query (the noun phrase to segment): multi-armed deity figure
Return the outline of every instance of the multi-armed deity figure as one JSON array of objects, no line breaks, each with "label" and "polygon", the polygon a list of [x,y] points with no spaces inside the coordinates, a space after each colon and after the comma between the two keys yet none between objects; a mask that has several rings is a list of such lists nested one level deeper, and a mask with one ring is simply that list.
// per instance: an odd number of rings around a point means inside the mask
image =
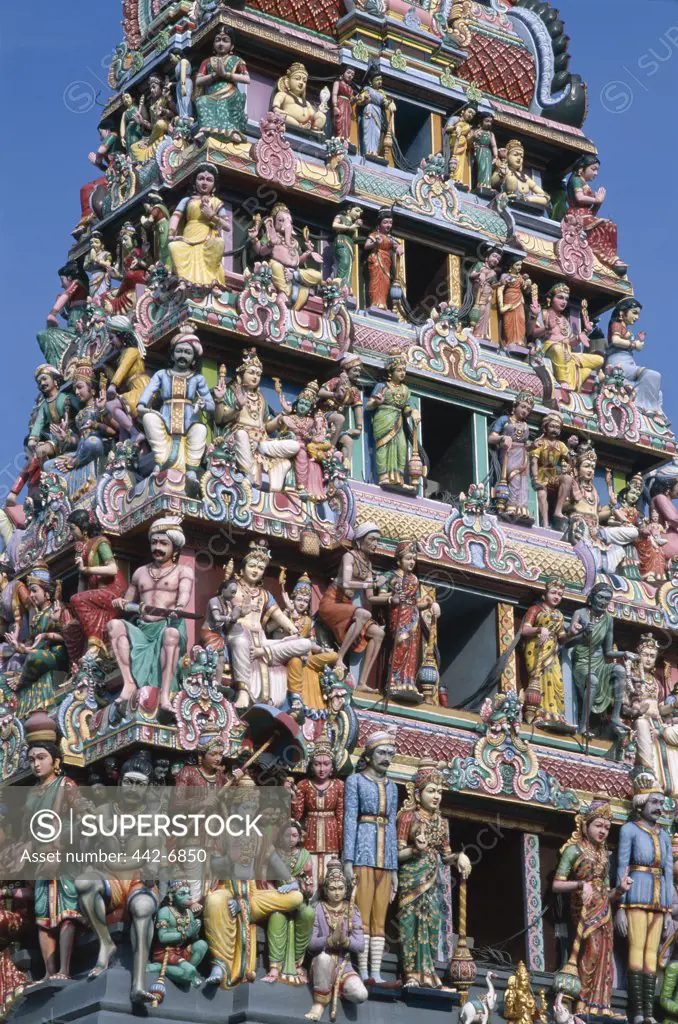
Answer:
[{"label": "multi-armed deity figure", "polygon": [[550,203],[550,196],[537,182],[524,171],[524,147],[518,139],[511,139],[504,150],[500,150],[496,169],[492,177],[492,187],[507,195],[509,201],[522,203],[540,210],[546,209]]},{"label": "multi-armed deity figure", "polygon": [[295,61],[278,80],[277,87],[272,99],[271,109],[275,112],[282,114],[288,127],[294,130],[302,129],[307,131],[320,132],[324,129],[327,118],[329,90],[322,89],[320,106],[316,107],[306,98],[308,72],[305,66]]},{"label": "multi-armed deity figure", "polygon": [[[272,556],[265,542],[253,541],[244,560],[233,600],[241,610],[241,616],[228,632],[227,637],[234,686],[238,691],[235,708],[247,708],[252,702],[272,704],[281,707],[287,697],[287,664],[293,657],[302,658],[317,647],[311,639],[300,636],[294,623],[280,608],[273,597],[264,587],[263,580]],[[270,639],[264,630],[267,625],[273,629],[279,629],[286,635],[278,639]]]},{"label": "multi-armed deity figure", "polygon": [[[214,413],[215,404],[205,378],[197,369],[202,355],[202,347],[195,333],[180,331],[171,339],[170,368],[156,371],[142,394],[137,407],[149,445],[153,453],[157,472],[170,468],[175,468],[186,473],[187,481],[192,485],[197,485],[197,476],[206,447],[207,429],[200,413]],[[151,407],[157,399],[161,404],[159,412]]]},{"label": "multi-armed deity figure", "polygon": [[263,219],[257,213],[248,232],[253,252],[269,261],[274,287],[287,298],[295,310],[304,306],[309,296],[315,291],[322,281],[322,257],[315,251],[313,241],[305,235],[303,252],[300,248],[289,207],[279,201],[272,208],[269,215]]},{"label": "multi-armed deity figure", "polygon": [[195,79],[196,93],[195,103],[200,129],[204,132],[215,133],[232,142],[242,142],[247,131],[246,94],[238,87],[250,84],[250,78],[245,62],[233,52],[233,35],[226,25],[220,25],[213,41],[213,55],[201,63]]},{"label": "multi-armed deity figure", "polygon": [[575,347],[589,348],[589,333],[594,329],[587,316],[582,313],[583,330],[577,333],[574,329],[567,314],[571,288],[566,283],[558,283],[551,288],[547,296],[547,307],[542,314],[542,325],[537,323],[534,306],[530,310],[531,318],[528,327],[529,334],[536,339],[542,339],[544,355],[550,360],[555,379],[560,385],[575,391],[581,391],[583,385],[593,373],[602,367],[605,358],[599,354],[573,351]]},{"label": "multi-armed deity figure", "polygon": [[228,385],[220,381],[214,389],[215,411],[215,424],[225,428],[226,437],[232,437],[239,469],[247,475],[257,487],[261,487],[264,467],[268,474],[268,487],[270,491],[279,491],[283,489],[294,458],[299,452],[300,442],[293,438],[271,438],[270,434],[278,430],[281,416],[274,415],[260,389],[263,368],[255,348],[244,351],[242,363],[236,368],[234,381]]},{"label": "multi-armed deity figure", "polygon": [[384,639],[384,630],[373,618],[371,607],[377,588],[385,581],[383,576],[374,576],[370,555],[376,548],[380,538],[380,529],[374,522],[364,522],[355,529],[353,548],[343,554],[337,576],[325,591],[318,609],[318,618],[332,633],[335,639],[340,645],[338,667],[343,667],[343,662],[349,651],[365,652],[360,673],[359,685],[365,686],[380,650]]},{"label": "multi-armed deity figure", "polygon": [[[615,924],[620,934],[628,940],[627,988],[628,992],[628,1018],[631,1024],[638,1024],[654,1020],[654,1004],[659,946],[663,931],[670,927],[673,892],[673,858],[669,833],[658,824],[662,813],[663,796],[652,773],[641,771],[634,777],[633,817],[620,830],[617,857],[617,885],[619,889],[625,888],[615,918]],[[630,889],[626,887],[627,876],[631,881]]]},{"label": "multi-armed deity figure", "polygon": [[135,622],[113,619],[108,626],[111,647],[121,673],[123,685],[118,701],[122,703],[132,697],[139,687],[159,688],[159,708],[172,715],[171,695],[177,687],[177,671],[179,659],[186,649],[186,628],[184,620],[193,596],[194,578],[190,567],[179,564],[179,555],[186,542],[179,518],[168,516],[155,521],[148,530],[152,562],[136,570],[124,597],[115,599],[113,605],[117,610],[137,617]]},{"label": "multi-armed deity figure", "polygon": [[385,946],[385,927],[387,911],[398,891],[398,849],[396,824],[397,802],[397,786],[386,777],[395,753],[393,737],[385,731],[376,731],[367,740],[355,774],[349,776],[345,784],[344,805],[344,845],[343,850],[344,872],[349,884],[356,884],[356,900],[365,933],[364,949],[358,953],[359,970],[363,982],[369,978],[376,984],[382,984],[381,968]]},{"label": "multi-armed deity figure", "polygon": [[450,844],[449,824],[440,812],[444,779],[435,761],[421,760],[408,797],[397,817],[399,876],[398,916],[404,973],[404,984],[418,987],[441,988],[442,983],[436,972],[436,960],[440,958],[441,931],[444,919],[451,913],[451,908],[444,906],[442,876],[448,865],[454,864],[464,880],[471,874],[471,862],[465,853],[453,853]]}]

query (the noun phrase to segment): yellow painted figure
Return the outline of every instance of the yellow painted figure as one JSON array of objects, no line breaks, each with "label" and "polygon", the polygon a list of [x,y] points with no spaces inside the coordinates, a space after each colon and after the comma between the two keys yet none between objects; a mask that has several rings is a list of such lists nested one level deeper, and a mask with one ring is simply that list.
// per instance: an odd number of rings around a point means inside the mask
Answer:
[{"label": "yellow painted figure", "polygon": [[449,149],[449,177],[453,180],[461,183],[470,188],[472,180],[471,173],[471,157],[473,134],[472,126],[477,112],[477,107],[470,103],[460,111],[459,115],[450,118],[445,126]]},{"label": "yellow painted figure", "polygon": [[572,390],[580,391],[593,372],[603,367],[604,357],[599,354],[592,354],[573,351],[573,346],[589,347],[588,332],[592,331],[593,326],[586,316],[582,316],[583,330],[578,333],[573,330],[567,312],[570,290],[566,284],[560,283],[553,286],[548,294],[548,305],[543,314],[543,323],[540,327],[533,320],[530,326],[530,332],[533,338],[543,338],[543,354],[550,360],[554,377],[558,383]]},{"label": "yellow painted figure", "polygon": [[[182,200],[176,208],[170,221],[169,232],[169,248],[173,265],[177,276],[193,284],[208,286],[225,284],[225,280],[222,262],[225,246],[221,232],[229,229],[229,220],[227,211],[221,200],[215,194],[218,177],[216,166],[205,162],[198,167],[194,184],[195,194]],[[183,221],[183,234],[177,233]]]},{"label": "yellow painted figure", "polygon": [[558,608],[564,592],[564,585],[558,580],[549,581],[543,600],[531,606],[526,613],[521,630],[524,641],[523,653],[530,680],[534,676],[541,692],[541,703],[540,718],[550,722],[561,723],[565,721],[565,700],[563,678],[559,655],[559,644],[566,638],[565,619]]}]

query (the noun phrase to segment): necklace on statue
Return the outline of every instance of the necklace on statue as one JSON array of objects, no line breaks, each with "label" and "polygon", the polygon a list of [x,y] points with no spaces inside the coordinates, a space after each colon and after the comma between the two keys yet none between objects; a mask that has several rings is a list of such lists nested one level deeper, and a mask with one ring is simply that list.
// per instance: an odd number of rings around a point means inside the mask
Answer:
[{"label": "necklace on statue", "polygon": [[170,575],[170,574],[178,567],[174,564],[163,570],[161,570],[154,572],[153,566],[149,566],[148,569],[149,574],[153,580],[157,582]]}]

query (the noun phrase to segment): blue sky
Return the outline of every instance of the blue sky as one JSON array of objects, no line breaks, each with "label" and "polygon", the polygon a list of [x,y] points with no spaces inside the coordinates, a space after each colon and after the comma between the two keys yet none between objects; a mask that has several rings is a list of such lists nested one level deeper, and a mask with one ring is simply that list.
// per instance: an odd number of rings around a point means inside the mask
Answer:
[{"label": "blue sky", "polygon": [[[0,496],[5,495],[14,460],[21,465],[21,443],[35,391],[32,374],[42,355],[35,340],[58,290],[57,269],[65,259],[72,229],[79,217],[78,187],[93,176],[86,156],[97,140],[96,92],[105,100],[108,59],[121,34],[121,0],[70,0],[66,3],[6,4],[0,19],[0,85],[8,145],[2,163],[0,280],[3,288],[2,329],[5,364],[0,379],[0,405],[4,424],[0,439]],[[603,213],[619,222],[620,253],[630,265],[630,277],[644,309],[640,326],[648,332],[644,360],[664,373],[665,408],[678,425],[678,395],[673,387],[677,327],[674,303],[678,295],[675,232],[676,225],[675,166],[678,155],[674,107],[678,99],[678,0],[559,0],[558,6],[571,38],[571,70],[580,73],[589,84],[589,114],[585,129],[598,145],[602,160],[599,182],[609,191]]]}]

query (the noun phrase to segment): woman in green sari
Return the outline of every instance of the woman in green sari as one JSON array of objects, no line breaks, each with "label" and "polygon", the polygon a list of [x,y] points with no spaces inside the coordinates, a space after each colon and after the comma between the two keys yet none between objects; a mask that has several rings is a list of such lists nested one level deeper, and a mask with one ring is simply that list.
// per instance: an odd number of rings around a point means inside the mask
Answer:
[{"label": "woman in green sari", "polygon": [[448,821],[439,814],[444,780],[434,761],[421,760],[410,795],[397,817],[399,874],[398,909],[405,986],[440,988],[442,983],[436,972],[442,922],[451,912],[444,899],[446,865],[454,864],[464,880],[471,872],[471,863],[464,853],[455,854],[451,851]]},{"label": "woman in green sari", "polygon": [[55,702],[53,671],[65,671],[68,667],[68,657],[62,633],[62,622],[65,612],[59,600],[55,600],[55,588],[46,565],[37,564],[27,578],[29,597],[32,609],[27,640],[20,642],[18,627],[6,635],[6,639],[13,647],[17,653],[26,655],[16,687],[18,704],[16,714],[22,720],[38,708],[49,709]]},{"label": "woman in green sari", "polygon": [[[74,883],[71,879],[36,879],[34,901],[40,949],[43,958],[47,979],[70,979],[70,964],[77,924],[84,924]],[[61,774],[56,726],[45,716],[36,716],[35,728],[31,729],[31,722],[26,723],[26,736],[28,743],[28,759],[36,782],[27,796],[25,818],[27,826],[35,813],[42,810],[52,810],[63,816],[80,807],[76,783]]]},{"label": "woman in green sari", "polygon": [[404,383],[407,370],[407,362],[404,354],[388,358],[385,365],[387,379],[385,383],[377,384],[366,404],[366,409],[373,412],[372,428],[376,449],[376,461],[378,480],[381,487],[402,488],[406,483],[407,444],[406,419],[412,419],[412,429],[416,431],[420,413],[410,405],[411,391]]},{"label": "woman in green sari", "polygon": [[227,26],[221,26],[214,40],[214,54],[200,65],[196,78],[196,95],[195,104],[201,131],[218,133],[233,142],[242,142],[247,131],[246,96],[237,86],[249,84],[250,78],[245,62],[233,52],[233,39]]},{"label": "woman in green sari", "polygon": [[[269,960],[269,971],[263,980],[270,983],[279,981],[292,985],[306,984],[308,980],[306,972],[302,966],[315,921],[315,908],[304,902],[294,913],[272,912],[267,923],[267,940]],[[315,888],[312,875],[312,856],[302,845],[303,829],[299,822],[291,821],[283,834],[280,856],[289,869],[292,878],[297,881],[300,890],[307,900],[313,893]]]}]

